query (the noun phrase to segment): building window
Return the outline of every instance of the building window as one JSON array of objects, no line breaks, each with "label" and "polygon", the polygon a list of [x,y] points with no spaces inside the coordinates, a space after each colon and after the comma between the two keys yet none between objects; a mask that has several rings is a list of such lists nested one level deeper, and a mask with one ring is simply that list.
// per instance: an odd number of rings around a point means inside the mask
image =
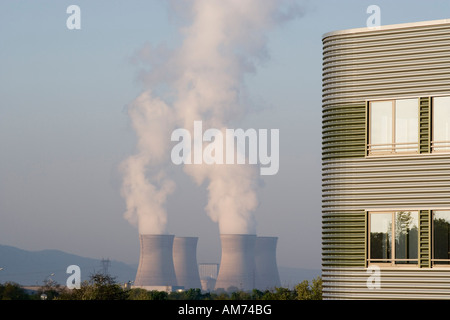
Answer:
[{"label": "building window", "polygon": [[369,264],[390,265],[418,265],[418,211],[398,211],[396,212],[368,212],[369,222],[369,233],[368,260]]},{"label": "building window", "polygon": [[419,99],[415,98],[413,99],[405,99],[382,101],[375,101],[369,102],[369,108],[368,112],[369,118],[369,124],[368,133],[369,137],[367,150],[369,155],[384,154],[418,153],[419,143]]},{"label": "building window", "polygon": [[433,232],[432,230],[433,238],[433,256],[432,260],[434,265],[450,265],[450,211],[433,211]]},{"label": "building window", "polygon": [[432,121],[432,152],[446,152],[450,151],[450,97],[434,97],[432,104],[432,112],[433,116]]}]

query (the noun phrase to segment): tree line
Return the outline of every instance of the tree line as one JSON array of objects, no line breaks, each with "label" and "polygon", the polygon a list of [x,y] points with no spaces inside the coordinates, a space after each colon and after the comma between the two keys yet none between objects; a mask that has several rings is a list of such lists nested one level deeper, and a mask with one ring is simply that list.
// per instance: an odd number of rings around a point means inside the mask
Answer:
[{"label": "tree line", "polygon": [[59,285],[53,281],[45,281],[44,284],[36,293],[30,294],[18,284],[12,283],[8,283],[0,284],[0,300],[37,300],[41,299],[56,300],[322,300],[322,278],[319,276],[311,281],[305,280],[298,284],[292,289],[281,287],[276,287],[270,290],[263,291],[255,289],[251,291],[244,291],[240,290],[228,291],[203,292],[199,289],[192,289],[180,291],[170,292],[151,290],[147,290],[139,288],[127,288],[116,282],[115,278],[107,274],[99,273],[91,274],[90,278],[82,283],[80,289],[68,289]]}]

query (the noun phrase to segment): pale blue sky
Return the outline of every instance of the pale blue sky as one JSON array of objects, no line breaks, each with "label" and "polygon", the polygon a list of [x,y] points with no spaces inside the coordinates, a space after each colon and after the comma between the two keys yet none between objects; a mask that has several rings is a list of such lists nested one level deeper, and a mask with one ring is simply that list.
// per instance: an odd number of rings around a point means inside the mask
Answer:
[{"label": "pale blue sky", "polygon": [[[137,264],[139,254],[138,231],[124,219],[125,202],[120,194],[121,178],[117,166],[135,150],[136,141],[125,108],[140,92],[140,85],[136,78],[139,67],[131,63],[132,55],[146,43],[176,47],[180,40],[176,18],[165,1],[132,0],[128,1],[98,0],[94,1],[2,0],[0,4],[0,244],[16,246],[28,250],[57,249],[88,257],[112,259]],[[417,1],[313,0],[298,3],[305,5],[305,15],[268,33],[268,52],[270,57],[246,82],[253,102],[266,109],[246,121],[248,127],[280,129],[280,169],[278,175],[264,177],[265,186],[260,194],[260,206],[256,213],[259,234],[278,236],[278,264],[283,266],[320,269],[321,248],[321,37],[326,32],[343,29],[364,27],[367,19],[366,8],[372,4],[381,6],[381,25],[449,18],[450,1]],[[168,199],[169,233],[181,236],[199,236],[198,262],[218,262],[220,255],[218,227],[205,213],[206,197],[204,187],[196,187],[189,177],[176,168],[178,189]],[[67,30],[66,25],[66,7],[75,3],[81,7],[81,30]]]}]

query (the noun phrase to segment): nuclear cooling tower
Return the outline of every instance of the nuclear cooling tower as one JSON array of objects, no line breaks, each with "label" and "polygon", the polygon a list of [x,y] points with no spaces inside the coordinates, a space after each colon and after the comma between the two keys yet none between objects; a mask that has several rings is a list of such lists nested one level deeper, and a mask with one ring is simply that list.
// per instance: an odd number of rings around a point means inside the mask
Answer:
[{"label": "nuclear cooling tower", "polygon": [[245,291],[255,289],[255,247],[256,235],[240,234],[220,234],[222,251],[221,254],[221,261],[218,276],[215,287],[216,290],[221,288],[227,290],[232,287]]},{"label": "nuclear cooling tower", "polygon": [[158,289],[155,287],[172,287],[177,286],[177,282],[175,272],[173,260],[173,249],[174,235],[152,235],[144,234],[140,236],[140,259],[134,286],[150,289]]},{"label": "nuclear cooling tower", "polygon": [[175,237],[173,245],[173,258],[176,277],[178,286],[182,286],[186,289],[195,288],[201,288],[201,285],[196,255],[198,237]]},{"label": "nuclear cooling tower", "polygon": [[255,287],[260,290],[272,289],[275,287],[280,287],[281,285],[278,269],[277,265],[276,256],[277,237],[257,237],[255,245]]}]

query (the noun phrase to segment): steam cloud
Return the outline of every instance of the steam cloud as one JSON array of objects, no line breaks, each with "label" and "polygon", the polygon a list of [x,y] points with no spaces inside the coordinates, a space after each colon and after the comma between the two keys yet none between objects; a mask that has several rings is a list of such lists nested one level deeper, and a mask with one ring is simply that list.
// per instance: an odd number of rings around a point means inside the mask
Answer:
[{"label": "steam cloud", "polygon": [[[147,45],[142,48],[135,57],[138,62],[150,65],[150,70],[143,71],[141,78],[148,90],[142,93],[129,107],[129,115],[138,139],[137,153],[126,160],[121,166],[124,176],[122,192],[127,204],[126,218],[132,223],[138,225],[140,234],[166,234],[167,214],[164,206],[168,196],[175,188],[174,182],[167,176],[165,168],[170,163],[170,135],[173,130],[180,127],[190,130],[192,135],[194,121],[201,120],[204,128],[217,128],[223,130],[247,113],[248,109],[243,102],[245,93],[244,76],[255,71],[257,63],[267,58],[266,39],[267,32],[279,24],[302,14],[300,7],[294,2],[275,0],[196,0],[172,3],[182,7],[183,13],[191,23],[180,31],[184,36],[181,46],[175,50]],[[185,165],[184,171],[200,184],[207,180],[208,202],[205,208],[211,219],[219,224],[220,233],[241,234],[256,234],[254,211],[258,204],[257,193],[258,177],[257,168],[249,165],[204,165]]]}]

